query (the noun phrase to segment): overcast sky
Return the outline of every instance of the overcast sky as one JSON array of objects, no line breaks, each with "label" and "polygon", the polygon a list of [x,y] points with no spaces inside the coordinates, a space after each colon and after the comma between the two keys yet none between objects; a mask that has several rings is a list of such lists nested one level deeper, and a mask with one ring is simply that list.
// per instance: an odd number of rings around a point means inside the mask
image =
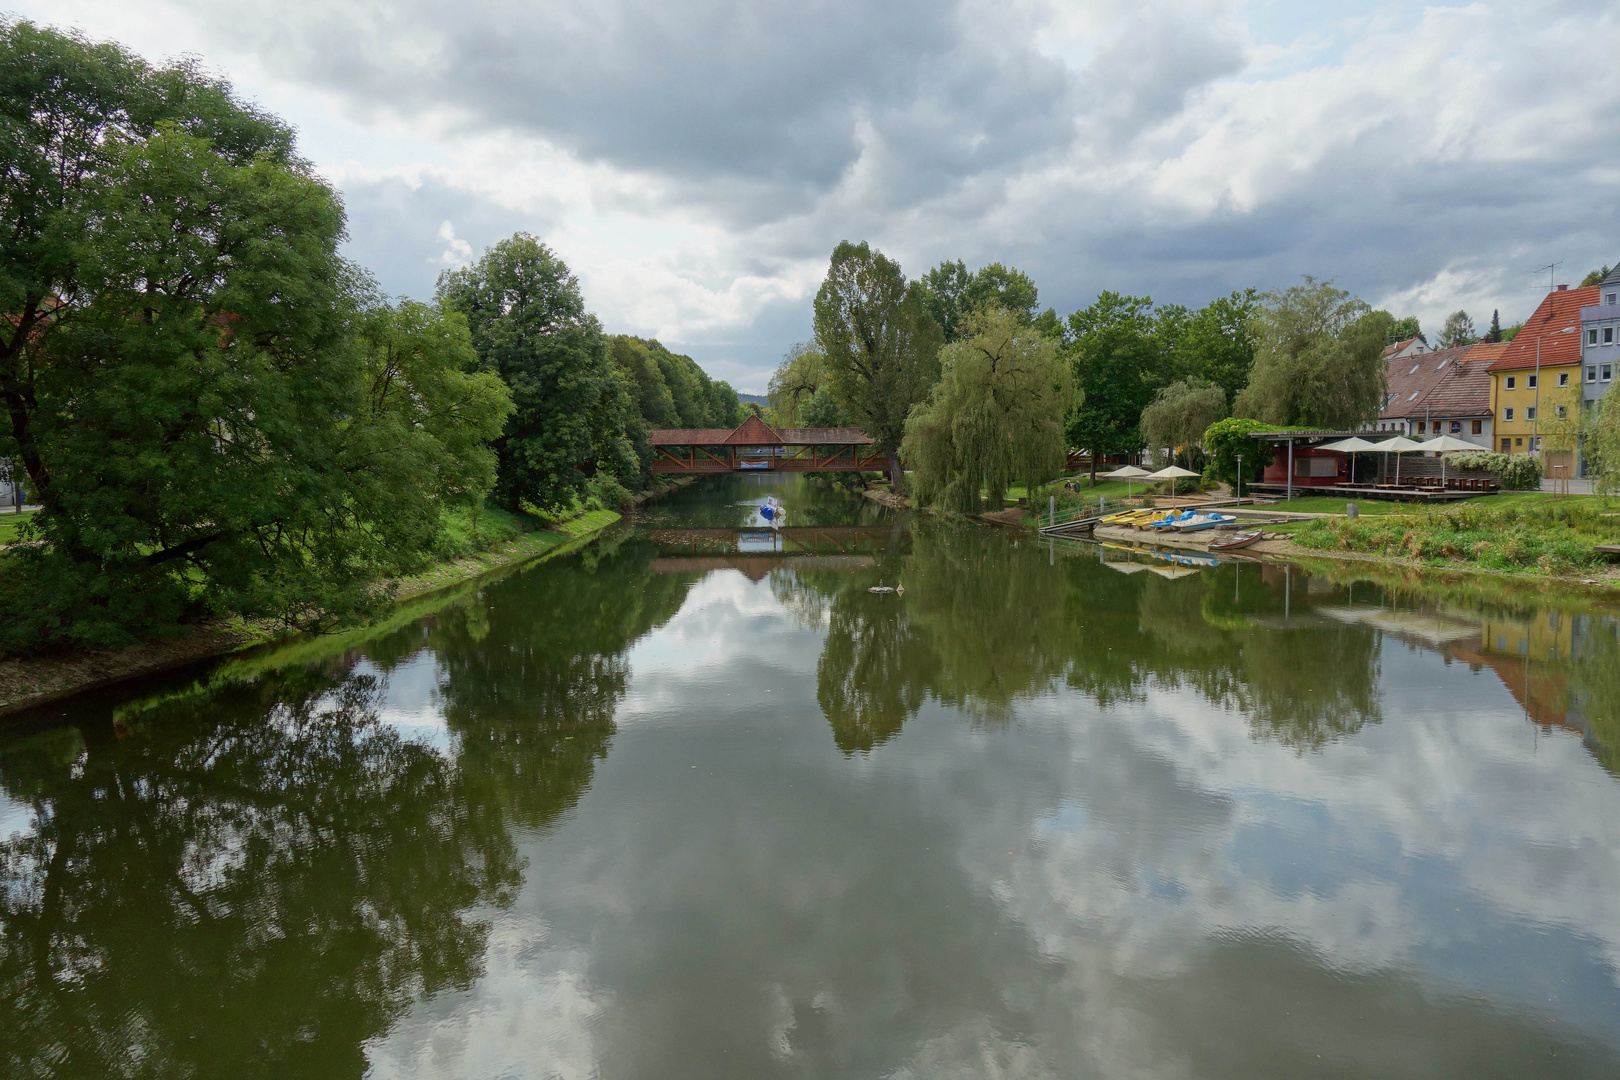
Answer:
[{"label": "overcast sky", "polygon": [[437,274],[519,229],[537,233],[571,265],[608,330],[655,336],[745,391],[760,391],[787,345],[810,336],[810,300],[839,239],[870,239],[916,276],[944,258],[1015,264],[1035,277],[1043,303],[1068,313],[1106,287],[1194,305],[1243,285],[1273,288],[1314,273],[1434,329],[1459,306],[1484,325],[1498,307],[1506,324],[1532,311],[1548,279],[1532,268],[1559,260],[1558,282],[1620,258],[1620,7],[1596,1],[1435,6],[1334,0],[1063,2],[1048,0],[457,0],[0,0],[18,15],[121,42],[155,60],[191,52],[299,129],[302,151],[345,196],[353,255],[393,293],[429,297]]}]

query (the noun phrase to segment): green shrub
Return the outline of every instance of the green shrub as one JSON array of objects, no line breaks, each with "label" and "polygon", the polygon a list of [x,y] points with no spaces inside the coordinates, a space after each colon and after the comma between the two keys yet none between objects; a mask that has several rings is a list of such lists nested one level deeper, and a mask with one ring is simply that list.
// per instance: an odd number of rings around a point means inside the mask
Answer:
[{"label": "green shrub", "polygon": [[1456,453],[1446,458],[1450,467],[1490,472],[1497,476],[1502,487],[1509,490],[1539,490],[1543,476],[1541,459],[1535,454],[1505,454],[1487,451]]},{"label": "green shrub", "polygon": [[599,473],[587,480],[585,505],[590,509],[618,510],[629,504],[632,498],[630,491],[611,474]]},{"label": "green shrub", "polygon": [[1236,478],[1236,456],[1241,454],[1244,459],[1244,481],[1250,482],[1258,479],[1266,466],[1270,464],[1276,454],[1276,444],[1251,439],[1252,432],[1291,430],[1252,419],[1233,417],[1211,424],[1204,433],[1202,442],[1206,456],[1205,475],[1210,479],[1231,482]]}]

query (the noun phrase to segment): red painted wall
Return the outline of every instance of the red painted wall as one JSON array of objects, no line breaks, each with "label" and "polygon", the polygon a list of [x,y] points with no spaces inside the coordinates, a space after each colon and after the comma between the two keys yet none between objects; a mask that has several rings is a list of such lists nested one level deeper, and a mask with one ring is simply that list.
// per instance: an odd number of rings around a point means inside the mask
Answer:
[{"label": "red painted wall", "polygon": [[[1348,482],[1350,475],[1349,455],[1305,447],[1296,444],[1294,448],[1295,474],[1292,481],[1295,487],[1328,486]],[[1282,485],[1288,483],[1288,449],[1286,443],[1279,445],[1275,459],[1265,470],[1262,482]]]}]

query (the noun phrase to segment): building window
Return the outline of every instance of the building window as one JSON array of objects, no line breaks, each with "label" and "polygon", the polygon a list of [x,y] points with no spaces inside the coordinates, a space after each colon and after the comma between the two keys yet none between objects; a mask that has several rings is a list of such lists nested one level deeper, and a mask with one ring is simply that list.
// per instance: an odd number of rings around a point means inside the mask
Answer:
[{"label": "building window", "polygon": [[1558,381],[1557,385],[1560,387],[1566,387],[1569,383],[1569,372],[1560,372],[1558,375]]},{"label": "building window", "polygon": [[1516,446],[1522,447],[1524,442],[1523,437],[1516,437],[1514,441]]},{"label": "building window", "polygon": [[1610,345],[1614,343],[1614,327],[1611,326],[1602,328],[1602,343],[1605,345]]},{"label": "building window", "polygon": [[1512,422],[1514,418],[1514,407],[1505,407],[1503,410],[1503,422]]},{"label": "building window", "polygon": [[1476,435],[1481,435],[1483,432],[1483,420],[1476,419],[1471,422],[1471,434]]},{"label": "building window", "polygon": [[1525,407],[1525,415],[1524,417],[1527,422],[1536,420],[1537,416],[1537,408],[1534,406]]},{"label": "building window", "polygon": [[1597,381],[1597,366],[1587,366],[1586,371],[1586,382],[1591,383]]},{"label": "building window", "polygon": [[1598,343],[1598,332],[1596,328],[1587,330],[1587,339],[1586,344],[1589,346],[1596,346]]},{"label": "building window", "polygon": [[1516,388],[1516,376],[1510,376],[1505,377],[1505,389],[1512,390]]},{"label": "building window", "polygon": [[1416,424],[1416,432],[1420,434],[1426,433],[1426,421],[1418,421]]},{"label": "building window", "polygon": [[1567,414],[1566,406],[1562,405],[1555,405],[1555,414],[1556,418],[1561,420],[1566,418]]},{"label": "building window", "polygon": [[1612,364],[1604,364],[1600,365],[1601,371],[1600,381],[1606,382],[1611,381],[1612,375]]},{"label": "building window", "polygon": [[1505,437],[1501,439],[1501,452],[1506,453],[1510,452],[1512,448],[1512,443],[1511,439]]},{"label": "building window", "polygon": [[1617,299],[1620,299],[1620,294],[1612,293],[1608,293],[1606,299],[1606,304],[1613,305],[1617,303]]},{"label": "building window", "polygon": [[1534,374],[1527,377],[1526,387],[1529,389],[1534,389],[1538,388],[1539,376]]}]

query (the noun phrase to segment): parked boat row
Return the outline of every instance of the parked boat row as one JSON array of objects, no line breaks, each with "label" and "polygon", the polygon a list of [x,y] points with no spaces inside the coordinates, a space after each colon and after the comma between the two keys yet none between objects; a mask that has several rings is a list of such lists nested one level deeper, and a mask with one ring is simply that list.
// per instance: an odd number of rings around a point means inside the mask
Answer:
[{"label": "parked boat row", "polygon": [[1185,510],[1160,510],[1148,508],[1122,512],[1102,518],[1100,524],[1131,527],[1140,530],[1168,532],[1193,532],[1233,526],[1238,522],[1234,516],[1213,511],[1203,512],[1191,509]]}]

